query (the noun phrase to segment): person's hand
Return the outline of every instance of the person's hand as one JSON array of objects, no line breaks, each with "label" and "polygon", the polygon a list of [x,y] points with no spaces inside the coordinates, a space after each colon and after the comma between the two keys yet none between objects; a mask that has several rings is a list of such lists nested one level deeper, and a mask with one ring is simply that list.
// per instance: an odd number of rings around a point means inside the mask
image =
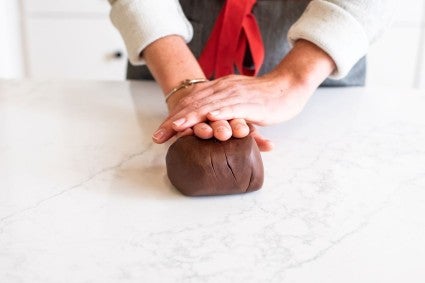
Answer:
[{"label": "person's hand", "polygon": [[[158,129],[165,135],[158,142],[164,142],[173,136],[176,132],[182,135],[194,133],[201,138],[211,138],[213,135],[220,140],[226,140],[232,136],[241,137],[248,135],[250,129],[246,123],[263,126],[289,120],[300,112],[315,88],[308,89],[304,84],[290,80],[290,75],[286,81],[280,77],[271,74],[257,78],[235,75],[228,76],[209,82],[200,84],[190,90],[191,93],[177,99],[172,105],[170,114]],[[260,141],[259,145],[267,145],[265,141]],[[208,125],[205,121],[210,121]]]},{"label": "person's hand", "polygon": [[[195,135],[203,139],[208,139],[214,137],[219,140],[224,141],[232,137],[241,138],[251,135],[255,140],[258,146],[261,151],[269,151],[274,147],[270,140],[266,139],[260,134],[258,132],[252,124],[247,124],[244,119],[232,119],[230,120],[226,120],[204,121],[196,124],[192,127],[185,128],[183,131],[175,131],[169,134],[174,134],[178,137],[189,135]],[[168,118],[174,115],[177,111],[178,102],[186,96],[190,95],[198,90],[201,85],[197,85],[181,91],[170,97],[167,104],[170,114]],[[164,129],[160,129],[160,136],[164,133]],[[154,134],[154,141],[157,141],[157,139]]]}]

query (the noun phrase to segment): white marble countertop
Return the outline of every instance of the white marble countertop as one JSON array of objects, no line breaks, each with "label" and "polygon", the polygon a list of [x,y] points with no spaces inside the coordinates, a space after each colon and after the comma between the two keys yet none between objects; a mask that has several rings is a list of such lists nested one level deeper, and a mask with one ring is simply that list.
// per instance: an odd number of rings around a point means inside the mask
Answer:
[{"label": "white marble countertop", "polygon": [[30,82],[0,81],[0,282],[339,282],[425,282],[425,94],[411,90],[367,89],[321,89],[312,99],[302,114],[292,121],[261,130],[276,143],[276,150],[263,154],[265,170],[265,184],[262,190],[244,195],[192,198],[183,196],[171,186],[165,174],[164,159],[168,145],[153,145],[150,136],[165,114],[165,106],[155,84],[144,82]]}]

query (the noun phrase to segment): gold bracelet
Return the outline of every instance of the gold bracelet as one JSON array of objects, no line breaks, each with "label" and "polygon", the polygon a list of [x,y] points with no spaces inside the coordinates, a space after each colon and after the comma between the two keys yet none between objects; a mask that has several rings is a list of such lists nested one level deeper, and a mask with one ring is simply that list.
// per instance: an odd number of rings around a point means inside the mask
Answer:
[{"label": "gold bracelet", "polygon": [[182,89],[186,88],[192,85],[204,82],[207,82],[208,80],[204,78],[198,78],[196,79],[187,79],[183,81],[176,87],[171,90],[165,97],[165,101],[167,102],[170,97],[178,91]]}]

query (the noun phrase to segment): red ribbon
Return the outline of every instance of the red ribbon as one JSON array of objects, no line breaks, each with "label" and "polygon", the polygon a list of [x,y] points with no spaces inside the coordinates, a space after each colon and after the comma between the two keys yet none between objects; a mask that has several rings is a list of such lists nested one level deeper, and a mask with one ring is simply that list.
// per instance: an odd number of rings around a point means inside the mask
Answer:
[{"label": "red ribbon", "polygon": [[[231,74],[233,74],[236,66],[240,74],[253,76],[257,75],[264,60],[264,48],[260,30],[256,20],[252,13],[252,9],[257,0],[227,0],[220,12],[210,36],[199,58],[199,62],[207,78],[217,78]],[[252,59],[253,66],[244,66],[243,61],[248,52]]]}]

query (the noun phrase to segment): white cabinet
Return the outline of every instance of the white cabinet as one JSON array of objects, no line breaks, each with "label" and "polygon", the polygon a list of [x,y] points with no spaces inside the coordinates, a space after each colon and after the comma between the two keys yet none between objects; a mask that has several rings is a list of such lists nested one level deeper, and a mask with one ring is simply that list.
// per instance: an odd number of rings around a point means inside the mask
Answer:
[{"label": "white cabinet", "polygon": [[125,70],[127,62],[124,45],[118,32],[111,23],[108,16],[109,6],[107,0],[26,0],[24,3],[26,56],[27,60],[27,73],[30,78],[41,79],[51,78],[82,79],[115,80],[121,80],[125,78]]}]

